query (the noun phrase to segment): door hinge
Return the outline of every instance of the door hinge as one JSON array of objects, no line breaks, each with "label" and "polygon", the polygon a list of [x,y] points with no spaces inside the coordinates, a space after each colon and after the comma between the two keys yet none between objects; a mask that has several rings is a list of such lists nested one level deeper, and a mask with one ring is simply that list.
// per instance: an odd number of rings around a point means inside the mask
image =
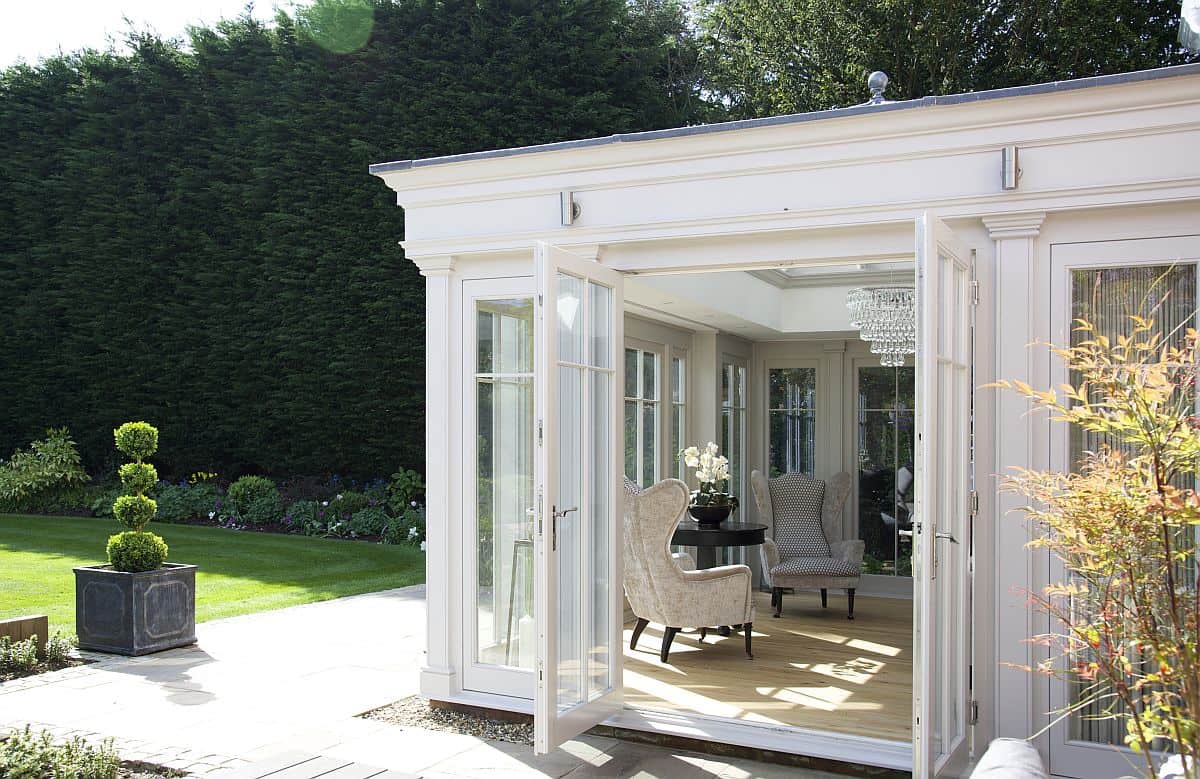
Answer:
[{"label": "door hinge", "polygon": [[968,724],[972,726],[977,725],[979,720],[979,702],[973,699],[969,701],[969,720]]},{"label": "door hinge", "polygon": [[538,680],[540,683],[543,679],[543,661],[539,659],[537,663],[538,671]]},{"label": "door hinge", "polygon": [[971,298],[971,305],[977,305],[980,303],[980,284],[978,280],[973,280],[970,282]]},{"label": "door hinge", "polygon": [[542,293],[538,293],[537,298],[537,303],[540,308],[544,305],[544,298]]},{"label": "door hinge", "polygon": [[969,510],[971,517],[977,516],[979,512],[980,501],[978,492],[975,490],[971,490],[969,494]]},{"label": "door hinge", "polygon": [[538,420],[537,427],[537,436],[538,444],[540,447],[543,443],[543,422],[540,420]]}]

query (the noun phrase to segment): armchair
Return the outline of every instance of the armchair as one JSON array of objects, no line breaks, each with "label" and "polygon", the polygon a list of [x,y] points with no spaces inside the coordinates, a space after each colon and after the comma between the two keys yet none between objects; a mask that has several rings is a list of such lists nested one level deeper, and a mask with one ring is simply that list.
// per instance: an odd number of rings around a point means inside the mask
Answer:
[{"label": "armchair", "polygon": [[827,539],[840,537],[842,508],[850,492],[851,478],[847,472],[838,473],[827,483],[799,474],[787,474],[768,480],[757,469],[751,473],[751,484],[760,517],[772,527],[774,538],[767,538],[760,548],[760,559],[764,577],[771,588],[775,618],[782,614],[783,589],[820,589],[823,608],[827,607],[827,589],[845,588],[848,598],[848,619],[854,619],[854,596],[860,577],[865,544],[860,540],[841,540],[830,543]]},{"label": "armchair", "polygon": [[700,628],[702,643],[709,627],[724,625],[740,626],[744,632],[746,653],[752,660],[751,633],[755,613],[752,596],[752,572],[746,565],[732,565],[694,571],[690,556],[670,554],[670,539],[688,504],[690,496],[687,486],[679,480],[670,479],[658,483],[642,491],[626,479],[624,505],[624,587],[626,596],[637,619],[629,647],[634,650],[642,632],[650,621],[665,627],[660,654],[662,662],[668,662],[670,648],[676,634],[684,627]]}]

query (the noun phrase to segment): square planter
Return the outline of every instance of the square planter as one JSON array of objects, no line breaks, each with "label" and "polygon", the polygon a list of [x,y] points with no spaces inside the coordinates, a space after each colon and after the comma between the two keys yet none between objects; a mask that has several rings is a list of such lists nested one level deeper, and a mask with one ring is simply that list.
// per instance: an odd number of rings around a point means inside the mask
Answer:
[{"label": "square planter", "polygon": [[74,569],[76,580],[76,626],[80,648],[129,655],[141,655],[195,643],[195,565],[169,563],[156,570],[136,573],[115,571],[108,565],[78,567]]}]

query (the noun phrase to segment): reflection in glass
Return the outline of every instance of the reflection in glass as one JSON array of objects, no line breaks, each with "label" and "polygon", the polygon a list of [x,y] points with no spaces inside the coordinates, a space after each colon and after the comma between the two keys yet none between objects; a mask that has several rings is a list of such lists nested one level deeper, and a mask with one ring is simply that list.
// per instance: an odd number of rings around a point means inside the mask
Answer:
[{"label": "reflection in glass", "polygon": [[803,473],[812,477],[815,467],[816,387],[816,370],[812,368],[773,368],[768,371],[768,458],[769,474],[771,478],[787,473]]},{"label": "reflection in glass", "polygon": [[652,486],[659,478],[659,357],[655,353],[633,348],[625,348],[625,475],[643,487]]},{"label": "reflection in glass", "polygon": [[872,366],[859,368],[856,409],[857,433],[859,537],[865,542],[864,571],[868,573],[911,576],[912,543],[896,531],[911,529],[914,500],[915,419],[911,402],[915,393],[915,370],[910,367],[895,368]]},{"label": "reflection in glass", "polygon": [[479,300],[476,305],[477,372],[474,378],[477,444],[476,455],[476,661],[483,663],[532,669],[536,650],[533,610],[533,578],[532,517],[527,513],[533,504],[533,306],[531,297],[507,300]]},{"label": "reflection in glass", "polygon": [[668,453],[674,463],[673,474],[676,478],[684,479],[686,475],[686,467],[678,453],[685,447],[686,413],[685,393],[686,389],[686,359],[675,355],[671,360],[671,403],[670,440]]},{"label": "reflection in glass", "polygon": [[[722,363],[722,409],[720,443],[721,453],[729,459],[729,476],[728,491],[741,499],[745,497],[744,482],[745,463],[746,367],[733,363]],[[745,547],[728,547],[717,552],[724,564],[745,563]]]}]

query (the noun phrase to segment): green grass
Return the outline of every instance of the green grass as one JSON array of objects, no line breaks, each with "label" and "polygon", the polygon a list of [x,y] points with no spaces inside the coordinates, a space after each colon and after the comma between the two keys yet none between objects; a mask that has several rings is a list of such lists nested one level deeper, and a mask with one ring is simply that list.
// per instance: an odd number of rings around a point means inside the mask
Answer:
[{"label": "green grass", "polygon": [[[171,561],[197,564],[197,621],[204,621],[424,582],[424,554],[414,547],[280,535],[157,523],[149,527],[167,540]],[[52,629],[74,634],[74,566],[104,563],[107,538],[121,528],[112,519],[11,515],[0,514],[0,619],[31,614],[48,614]]]}]

